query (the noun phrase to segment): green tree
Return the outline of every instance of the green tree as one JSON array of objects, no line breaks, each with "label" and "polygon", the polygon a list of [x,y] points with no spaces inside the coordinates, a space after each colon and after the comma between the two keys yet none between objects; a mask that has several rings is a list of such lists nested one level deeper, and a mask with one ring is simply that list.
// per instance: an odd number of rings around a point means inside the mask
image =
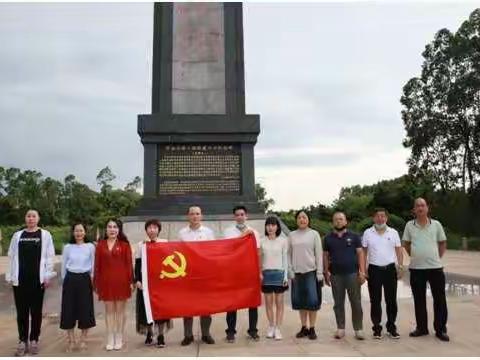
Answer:
[{"label": "green tree", "polygon": [[427,45],[422,55],[424,60],[420,77],[411,78],[404,87],[401,99],[403,120],[406,132],[403,145],[412,150],[408,162],[410,174],[431,178],[437,186],[445,192],[459,187],[471,193],[478,186],[480,179],[480,152],[479,148],[480,128],[480,9],[476,9],[455,34],[446,29],[442,29],[436,33],[433,41]]},{"label": "green tree", "polygon": [[255,187],[256,199],[264,209],[265,213],[267,213],[275,203],[274,199],[270,198],[267,197],[267,193],[265,188],[260,184],[256,182]]},{"label": "green tree", "polygon": [[142,179],[138,176],[136,176],[133,180],[126,185],[124,189],[126,191],[134,192],[140,190],[142,185]]}]

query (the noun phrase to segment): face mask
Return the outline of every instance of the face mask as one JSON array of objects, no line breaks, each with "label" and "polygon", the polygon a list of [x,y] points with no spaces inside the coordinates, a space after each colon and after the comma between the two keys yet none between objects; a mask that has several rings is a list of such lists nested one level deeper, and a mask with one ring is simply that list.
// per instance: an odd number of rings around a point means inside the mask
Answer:
[{"label": "face mask", "polygon": [[387,226],[385,223],[383,224],[374,224],[375,229],[378,230],[385,230]]},{"label": "face mask", "polygon": [[334,226],[334,229],[339,232],[340,232],[346,229],[346,226],[338,227]]},{"label": "face mask", "polygon": [[236,224],[236,228],[242,232],[246,230],[247,227],[246,224]]}]

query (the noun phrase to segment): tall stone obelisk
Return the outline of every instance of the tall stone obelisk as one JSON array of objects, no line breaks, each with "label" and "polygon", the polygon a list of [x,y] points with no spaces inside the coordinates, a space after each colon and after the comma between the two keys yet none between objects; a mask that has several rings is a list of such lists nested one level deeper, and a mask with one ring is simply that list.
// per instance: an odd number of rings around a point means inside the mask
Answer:
[{"label": "tall stone obelisk", "polygon": [[187,207],[193,203],[201,206],[205,215],[211,220],[230,219],[233,205],[242,204],[248,208],[252,217],[263,218],[263,211],[256,200],[254,172],[254,146],[260,131],[259,115],[246,115],[245,110],[245,94],[242,3],[155,3],[154,10],[152,105],[152,114],[138,116],[138,130],[144,149],[144,197],[139,207],[133,211],[127,221],[139,220],[152,216],[165,220],[175,221],[185,214]]}]

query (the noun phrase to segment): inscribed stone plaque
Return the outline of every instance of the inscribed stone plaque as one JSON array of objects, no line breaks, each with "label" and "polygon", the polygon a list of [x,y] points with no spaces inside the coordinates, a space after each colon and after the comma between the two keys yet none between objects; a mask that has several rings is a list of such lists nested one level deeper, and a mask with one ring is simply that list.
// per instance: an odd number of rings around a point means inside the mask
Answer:
[{"label": "inscribed stone plaque", "polygon": [[159,179],[159,195],[174,195],[197,194],[211,195],[220,194],[240,194],[240,173],[241,153],[238,145],[225,144],[223,145],[206,145],[202,144],[194,145],[182,145],[160,145],[159,152],[160,155],[158,167]]},{"label": "inscribed stone plaque", "polygon": [[172,114],[225,114],[226,102],[225,93],[225,58],[223,3],[174,3],[173,8],[172,88]]}]

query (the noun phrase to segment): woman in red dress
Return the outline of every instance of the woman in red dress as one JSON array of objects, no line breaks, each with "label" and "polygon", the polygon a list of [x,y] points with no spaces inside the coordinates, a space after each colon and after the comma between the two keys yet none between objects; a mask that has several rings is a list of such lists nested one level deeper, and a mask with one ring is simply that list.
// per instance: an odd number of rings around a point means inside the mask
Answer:
[{"label": "woman in red dress", "polygon": [[105,302],[105,314],[107,337],[106,350],[120,350],[123,345],[123,337],[125,321],[125,308],[126,302],[130,297],[134,288],[133,279],[133,264],[131,247],[127,239],[122,230],[122,223],[116,219],[108,219],[106,226],[106,232],[104,238],[99,241],[96,247],[95,258],[94,281],[94,288],[98,295],[99,300]]}]

